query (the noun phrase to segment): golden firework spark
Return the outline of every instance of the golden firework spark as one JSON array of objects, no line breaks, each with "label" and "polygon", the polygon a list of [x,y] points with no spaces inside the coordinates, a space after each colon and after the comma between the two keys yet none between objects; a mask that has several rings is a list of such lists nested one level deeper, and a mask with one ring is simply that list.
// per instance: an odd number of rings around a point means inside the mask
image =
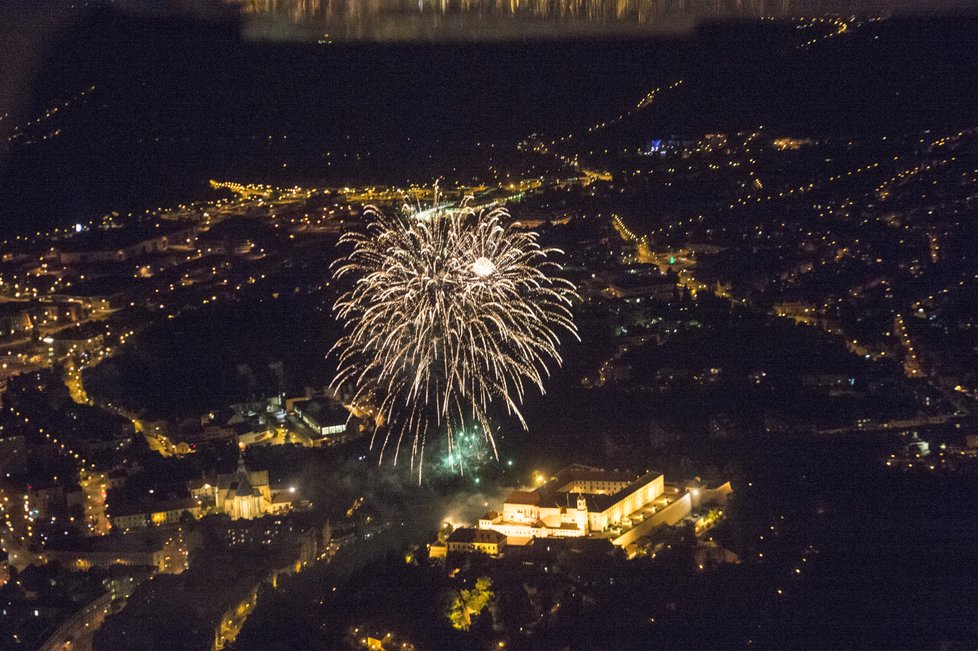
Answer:
[{"label": "golden firework spark", "polygon": [[352,247],[349,254],[337,262],[335,278],[353,277],[353,287],[333,307],[346,332],[335,346],[340,363],[333,387],[352,387],[355,401],[373,402],[384,417],[380,459],[393,441],[395,464],[405,439],[410,440],[412,467],[416,461],[420,478],[426,435],[444,432],[450,453],[454,446],[453,433],[476,423],[495,453],[488,412],[491,405],[500,404],[526,428],[520,409],[528,387],[535,386],[542,393],[550,362],[560,363],[558,332],[577,336],[570,308],[577,295],[573,284],[550,273],[560,266],[550,259],[559,250],[540,247],[536,233],[513,229],[506,209],[476,210],[465,201],[459,208],[436,207],[390,215],[368,206],[366,231],[345,234],[340,241]]}]

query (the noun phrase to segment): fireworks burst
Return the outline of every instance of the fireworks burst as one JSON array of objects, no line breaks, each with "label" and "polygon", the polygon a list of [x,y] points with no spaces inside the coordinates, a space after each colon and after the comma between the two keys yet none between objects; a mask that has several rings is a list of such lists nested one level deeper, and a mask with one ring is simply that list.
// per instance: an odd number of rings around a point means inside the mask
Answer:
[{"label": "fireworks burst", "polygon": [[[372,403],[384,419],[379,460],[393,442],[395,464],[405,441],[409,441],[412,467],[417,460],[420,479],[426,435],[444,432],[450,456],[455,446],[454,433],[476,424],[496,455],[488,414],[490,405],[500,404],[526,428],[520,409],[528,387],[536,386],[542,394],[549,362],[560,364],[558,331],[577,336],[570,308],[577,295],[573,284],[547,273],[558,266],[548,258],[559,251],[539,246],[536,234],[513,229],[504,208],[480,212],[464,202],[461,207],[414,210],[391,216],[369,206],[366,232],[344,234],[341,241],[353,246],[349,254],[338,262],[334,277],[354,276],[354,287],[339,298],[334,308],[346,331],[336,345],[340,364],[333,387],[352,387],[355,402]],[[376,431],[370,447],[378,443]]]}]

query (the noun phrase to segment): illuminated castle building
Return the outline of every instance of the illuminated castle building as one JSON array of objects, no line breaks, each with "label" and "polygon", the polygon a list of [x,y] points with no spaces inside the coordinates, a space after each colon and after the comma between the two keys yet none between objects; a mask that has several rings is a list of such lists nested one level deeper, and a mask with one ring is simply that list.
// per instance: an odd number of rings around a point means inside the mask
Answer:
[{"label": "illuminated castle building", "polygon": [[731,490],[729,482],[712,489],[698,483],[684,487],[666,486],[662,473],[653,471],[637,476],[631,473],[611,471],[580,465],[571,465],[534,489],[513,491],[503,504],[502,512],[491,511],[479,519],[478,528],[494,530],[505,535],[509,545],[525,544],[534,538],[595,536],[609,538],[617,545],[629,545],[658,526],[671,526],[687,516],[702,503],[722,502]]},{"label": "illuminated castle building", "polygon": [[537,537],[564,536],[584,536],[591,532],[603,532],[630,514],[651,503],[664,492],[664,476],[657,472],[649,472],[637,478],[628,473],[609,471],[574,464],[561,471],[547,482],[535,489],[513,491],[504,503],[502,513],[491,512],[480,518],[479,527],[497,531],[516,541]]}]

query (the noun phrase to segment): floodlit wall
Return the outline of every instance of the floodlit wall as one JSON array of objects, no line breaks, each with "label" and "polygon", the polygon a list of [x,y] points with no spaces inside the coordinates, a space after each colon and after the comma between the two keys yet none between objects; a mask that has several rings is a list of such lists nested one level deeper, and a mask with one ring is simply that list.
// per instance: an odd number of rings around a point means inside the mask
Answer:
[{"label": "floodlit wall", "polygon": [[728,495],[733,491],[732,486],[728,480],[715,488],[709,489],[702,489],[701,494],[701,502],[705,504],[710,504],[725,505],[727,500]]},{"label": "floodlit wall", "polygon": [[541,511],[540,507],[536,505],[512,503],[506,502],[503,506],[503,520],[510,522],[522,522],[531,523],[537,521],[541,516]]},{"label": "floodlit wall", "polygon": [[574,480],[559,488],[559,491],[573,494],[577,493],[588,494],[613,494],[627,487],[630,482],[626,481],[592,480]]},{"label": "floodlit wall", "polygon": [[616,523],[653,501],[664,492],[664,476],[660,474],[649,482],[642,485],[601,513],[610,523]]},{"label": "floodlit wall", "polygon": [[663,508],[613,541],[616,546],[626,546],[647,535],[660,526],[672,526],[687,516],[692,512],[692,501],[689,493],[685,493],[671,504]]},{"label": "floodlit wall", "polygon": [[512,524],[492,524],[485,528],[491,529],[510,537],[524,538],[535,537],[547,537],[550,533],[550,529],[543,527],[535,527],[526,525]]}]

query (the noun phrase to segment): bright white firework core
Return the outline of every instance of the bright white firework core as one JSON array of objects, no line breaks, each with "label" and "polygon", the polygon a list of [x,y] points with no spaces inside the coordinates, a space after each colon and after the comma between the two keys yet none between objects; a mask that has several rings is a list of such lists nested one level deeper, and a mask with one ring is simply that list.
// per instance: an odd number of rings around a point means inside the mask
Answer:
[{"label": "bright white firework core", "polygon": [[492,261],[485,257],[478,257],[472,265],[472,270],[477,276],[484,277],[488,276],[494,273],[496,269],[495,265]]},{"label": "bright white firework core", "polygon": [[387,215],[370,206],[364,211],[368,218],[366,230],[346,232],[340,240],[353,246],[349,254],[340,260],[333,278],[351,275],[352,287],[337,300],[334,309],[346,332],[337,342],[338,370],[331,386],[351,388],[354,402],[370,405],[387,424],[374,429],[373,446],[379,429],[381,460],[389,442],[393,443],[396,464],[405,435],[410,442],[412,466],[416,460],[420,482],[426,435],[445,434],[449,456],[463,453],[454,433],[476,427],[496,455],[489,410],[503,410],[527,426],[519,409],[530,386],[542,391],[549,362],[560,363],[558,332],[576,335],[571,308],[578,295],[570,282],[547,273],[558,265],[547,258],[557,250],[540,247],[535,233],[513,229],[506,209],[477,210],[464,201],[460,207],[429,209],[422,220],[419,211]]}]

